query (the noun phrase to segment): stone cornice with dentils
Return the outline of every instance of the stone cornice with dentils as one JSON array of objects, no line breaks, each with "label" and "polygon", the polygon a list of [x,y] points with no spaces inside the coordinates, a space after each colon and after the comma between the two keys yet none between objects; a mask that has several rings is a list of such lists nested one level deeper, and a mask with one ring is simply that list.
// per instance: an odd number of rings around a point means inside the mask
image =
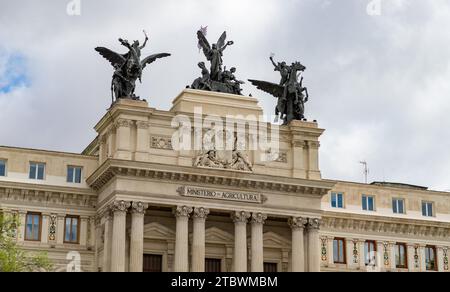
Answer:
[{"label": "stone cornice with dentils", "polygon": [[174,182],[195,183],[218,185],[230,187],[237,187],[241,189],[274,191],[289,194],[298,194],[316,196],[324,196],[335,184],[331,182],[317,181],[293,178],[279,177],[246,173],[241,173],[237,176],[235,172],[231,171],[215,170],[173,165],[109,159],[101,166],[87,179],[87,183],[95,190],[98,191],[110,181],[114,176],[125,176],[145,178]]}]

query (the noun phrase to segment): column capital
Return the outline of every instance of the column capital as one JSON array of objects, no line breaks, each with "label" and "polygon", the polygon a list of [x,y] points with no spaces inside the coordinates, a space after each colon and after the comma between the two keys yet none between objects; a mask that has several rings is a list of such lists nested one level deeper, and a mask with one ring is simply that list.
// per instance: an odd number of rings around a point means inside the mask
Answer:
[{"label": "column capital", "polygon": [[231,217],[234,223],[239,223],[239,222],[243,223],[247,223],[249,218],[251,217],[251,214],[249,212],[241,211],[236,211],[231,214]]},{"label": "column capital", "polygon": [[146,121],[136,121],[136,125],[138,129],[149,129],[150,125],[150,123]]},{"label": "column capital", "polygon": [[206,208],[201,207],[199,208],[194,208],[194,212],[193,217],[196,218],[202,219],[206,219],[210,212],[210,210]]},{"label": "column capital", "polygon": [[303,217],[292,217],[288,219],[288,224],[291,228],[292,229],[304,229],[306,224],[308,223],[308,219]]},{"label": "column capital", "polygon": [[148,204],[141,202],[132,202],[131,205],[131,213],[134,214],[140,214],[144,215],[146,210],[148,209]]},{"label": "column capital", "polygon": [[252,213],[251,220],[252,225],[253,223],[260,224],[264,224],[268,216],[265,214],[261,213],[257,212],[259,213]]},{"label": "column capital", "polygon": [[110,208],[113,213],[121,212],[125,213],[131,205],[131,203],[126,201],[122,201],[124,200],[120,201],[115,201],[111,204]]},{"label": "column capital", "polygon": [[126,127],[131,128],[131,127],[133,124],[134,123],[130,120],[123,119],[119,119],[115,121],[115,124],[116,128],[122,127]]},{"label": "column capital", "polygon": [[173,211],[174,214],[176,218],[181,217],[185,217],[189,218],[191,213],[192,213],[193,209],[192,207],[182,206],[177,206]]},{"label": "column capital", "polygon": [[321,221],[320,219],[316,218],[310,218],[308,219],[307,228],[310,230],[318,230],[320,229]]}]

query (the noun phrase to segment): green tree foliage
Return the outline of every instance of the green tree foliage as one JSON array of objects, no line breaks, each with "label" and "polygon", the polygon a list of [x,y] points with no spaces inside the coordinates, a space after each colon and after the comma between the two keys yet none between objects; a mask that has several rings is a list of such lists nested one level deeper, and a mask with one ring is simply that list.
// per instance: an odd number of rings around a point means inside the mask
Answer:
[{"label": "green tree foliage", "polygon": [[28,253],[22,250],[17,244],[16,240],[19,223],[15,217],[7,216],[0,214],[0,272],[25,272],[52,271],[53,267],[46,253],[42,252],[38,253]]}]

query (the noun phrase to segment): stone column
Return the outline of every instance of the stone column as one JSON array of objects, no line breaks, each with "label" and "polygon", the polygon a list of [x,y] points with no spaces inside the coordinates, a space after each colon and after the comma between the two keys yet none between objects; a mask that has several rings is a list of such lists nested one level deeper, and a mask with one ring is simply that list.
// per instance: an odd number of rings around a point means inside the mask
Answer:
[{"label": "stone column", "polygon": [[235,225],[235,231],[234,254],[234,269],[233,267],[234,272],[247,272],[247,234],[247,222],[251,215],[249,212],[236,212],[232,213],[231,217]]},{"label": "stone column", "polygon": [[426,272],[426,262],[425,249],[426,245],[420,244],[419,250],[420,266],[420,272]]},{"label": "stone column", "polygon": [[299,217],[295,217],[289,219],[288,223],[292,230],[292,247],[291,258],[292,272],[305,272],[305,262],[304,239],[304,230],[305,226],[308,222],[306,218]]},{"label": "stone column", "polygon": [[174,272],[189,272],[188,255],[188,229],[189,217],[193,210],[191,207],[183,206],[178,206],[174,211],[176,219],[176,232],[175,253]]},{"label": "stone column", "polygon": [[18,234],[17,238],[18,242],[23,242],[25,239],[26,218],[26,214],[28,214],[24,211],[19,211],[18,216],[19,223]]},{"label": "stone column", "polygon": [[65,214],[58,214],[57,217],[57,225],[56,236],[57,244],[60,245],[64,244],[64,240],[65,234],[64,235],[65,229]]},{"label": "stone column", "polygon": [[327,237],[327,243],[328,261],[328,265],[329,267],[333,267],[335,265],[334,260],[334,237]]},{"label": "stone column", "polygon": [[103,272],[110,272],[111,270],[111,260],[112,232],[112,226],[113,228],[112,219],[112,215],[109,209],[108,209],[105,214],[105,218],[104,237],[103,258]]},{"label": "stone column", "polygon": [[308,272],[320,272],[320,240],[319,235],[320,223],[321,223],[320,219],[314,218],[315,219],[309,218],[308,221],[308,261],[309,267]]},{"label": "stone column", "polygon": [[192,257],[192,261],[191,272],[205,272],[205,223],[207,216],[210,212],[209,209],[201,208],[195,208],[193,218],[193,236]]},{"label": "stone column", "polygon": [[138,161],[148,161],[148,154],[150,145],[149,144],[149,122],[143,121],[137,121],[136,124],[137,128],[136,143],[136,148],[135,159]]},{"label": "stone column", "polygon": [[396,242],[389,242],[390,255],[389,256],[390,260],[390,264],[391,264],[390,268],[392,271],[396,271],[397,270],[396,261]]},{"label": "stone column", "polygon": [[79,238],[80,246],[87,246],[88,227],[88,217],[82,216],[80,219],[80,231]]},{"label": "stone column", "polygon": [[267,217],[267,215],[260,213],[253,213],[251,219],[251,272],[264,272],[264,264],[263,243],[263,226]]},{"label": "stone column", "polygon": [[308,148],[309,160],[308,179],[320,180],[321,178],[321,174],[319,168],[319,154],[318,156],[320,144],[318,141],[309,141],[307,142]]},{"label": "stone column", "polygon": [[93,216],[91,217],[89,217],[89,222],[88,241],[88,249],[93,250],[94,250],[96,241],[96,226],[95,217]]},{"label": "stone column", "polygon": [[42,214],[42,221],[41,238],[41,243],[46,244],[48,243],[49,225],[49,222],[50,214]]},{"label": "stone column", "polygon": [[131,206],[130,202],[120,201],[114,201],[111,207],[111,210],[113,213],[112,244],[111,249],[111,272],[125,272],[126,241],[126,219],[127,209]]},{"label": "stone column", "polygon": [[132,218],[131,228],[130,245],[130,259],[129,268],[130,272],[143,272],[143,255],[144,233],[144,222],[145,212],[149,205],[141,202],[133,202],[131,206]]},{"label": "stone column", "polygon": [[123,119],[118,119],[115,124],[116,128],[116,143],[117,151],[114,156],[114,158],[118,159],[131,160],[131,133],[132,121]]}]

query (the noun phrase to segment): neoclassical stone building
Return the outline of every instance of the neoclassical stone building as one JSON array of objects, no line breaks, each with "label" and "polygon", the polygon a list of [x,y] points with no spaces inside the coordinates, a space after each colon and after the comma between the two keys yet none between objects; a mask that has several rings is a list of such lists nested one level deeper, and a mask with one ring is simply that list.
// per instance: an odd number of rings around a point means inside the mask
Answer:
[{"label": "neoclassical stone building", "polygon": [[[19,245],[30,251],[46,251],[58,270],[73,269],[79,259],[82,271],[207,271],[238,272],[340,271],[449,271],[450,233],[450,193],[429,191],[425,188],[392,183],[361,184],[323,179],[319,167],[319,138],[324,131],[316,122],[295,121],[278,129],[278,152],[259,149],[240,151],[235,146],[230,150],[192,150],[179,148],[179,141],[173,141],[174,133],[181,130],[184,141],[195,145],[196,110],[201,107],[202,113],[222,118],[231,116],[259,139],[262,133],[248,117],[261,115],[262,111],[255,98],[191,90],[184,90],[173,102],[173,107],[168,111],[156,110],[143,101],[120,100],[112,106],[95,127],[98,136],[81,154],[77,154],[8,147],[0,147],[0,211],[19,219],[17,238]],[[265,124],[270,138],[274,138],[273,125]],[[243,140],[251,146],[252,134],[245,134]]]}]

